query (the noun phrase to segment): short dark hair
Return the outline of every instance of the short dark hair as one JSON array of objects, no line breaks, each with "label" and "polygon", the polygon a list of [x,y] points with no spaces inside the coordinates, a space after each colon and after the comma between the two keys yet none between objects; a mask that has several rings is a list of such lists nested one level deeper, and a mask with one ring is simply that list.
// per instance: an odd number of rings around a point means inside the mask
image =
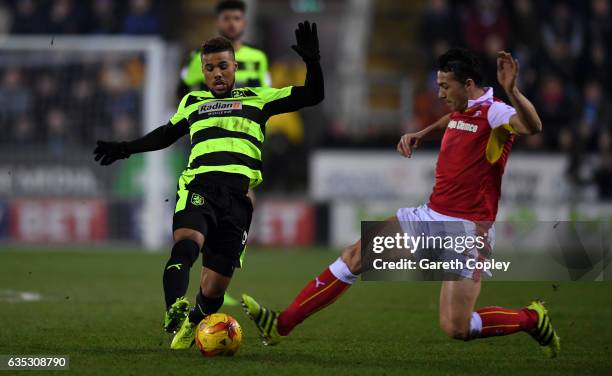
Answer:
[{"label": "short dark hair", "polygon": [[216,14],[217,16],[224,11],[229,10],[239,10],[243,12],[247,11],[246,10],[246,5],[243,1],[239,0],[222,0],[217,3],[216,8]]},{"label": "short dark hair", "polygon": [[445,73],[452,72],[457,80],[462,83],[465,83],[468,79],[472,79],[477,86],[482,86],[483,82],[483,75],[480,61],[474,53],[466,49],[458,48],[454,48],[449,50],[438,58],[437,63],[438,70]]},{"label": "short dark hair", "polygon": [[212,53],[222,52],[226,51],[230,51],[233,56],[235,56],[234,48],[231,42],[227,39],[223,37],[217,36],[219,37],[214,37],[207,40],[202,44],[201,49],[201,55]]}]

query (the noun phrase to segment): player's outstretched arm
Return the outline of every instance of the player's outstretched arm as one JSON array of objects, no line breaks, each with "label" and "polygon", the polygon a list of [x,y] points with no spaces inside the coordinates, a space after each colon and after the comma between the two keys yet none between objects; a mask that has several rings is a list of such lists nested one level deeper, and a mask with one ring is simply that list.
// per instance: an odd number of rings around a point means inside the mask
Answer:
[{"label": "player's outstretched arm", "polygon": [[128,158],[132,154],[163,149],[169,146],[175,142],[189,131],[189,127],[186,121],[175,124],[169,123],[156,129],[142,137],[132,141],[126,142],[111,142],[98,140],[97,145],[93,152],[95,155],[95,161],[99,161],[102,166],[109,165],[118,160]]},{"label": "player's outstretched arm", "polygon": [[397,146],[397,150],[401,155],[405,157],[410,158],[414,149],[418,148],[421,140],[428,134],[433,131],[438,130],[444,129],[448,124],[450,120],[450,114],[446,114],[438,120],[432,124],[418,132],[408,133],[402,136]]},{"label": "player's outstretched arm", "polygon": [[296,44],[291,46],[300,56],[304,60],[307,69],[305,82],[303,86],[298,86],[292,87],[290,95],[279,99],[269,103],[265,106],[265,110],[270,116],[278,114],[296,111],[304,107],[316,105],[324,99],[324,82],[322,70],[320,63],[319,43],[316,23],[311,24],[307,21],[298,24],[298,28],[295,30]]},{"label": "player's outstretched arm", "polygon": [[306,65],[307,69],[304,87],[296,88],[298,92],[303,91],[303,102],[304,106],[311,106],[320,103],[324,98],[324,82],[322,70],[320,63],[320,56],[318,35],[316,23],[310,24],[307,20],[302,23],[298,23],[298,27],[295,31],[297,45],[292,45],[292,47],[302,58]]},{"label": "player's outstretched arm", "polygon": [[520,92],[516,85],[518,76],[519,66],[518,61],[514,59],[510,53],[499,51],[497,59],[497,75],[498,81],[505,91],[517,113],[510,118],[510,126],[519,134],[530,135],[542,132],[542,123],[533,104]]}]

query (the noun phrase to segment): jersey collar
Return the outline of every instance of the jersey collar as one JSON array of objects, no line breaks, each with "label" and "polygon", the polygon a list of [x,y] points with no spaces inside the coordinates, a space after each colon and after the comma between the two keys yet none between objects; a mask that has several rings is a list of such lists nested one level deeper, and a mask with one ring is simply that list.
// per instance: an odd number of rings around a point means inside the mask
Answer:
[{"label": "jersey collar", "polygon": [[231,89],[226,92],[221,94],[217,94],[210,90],[210,92],[213,96],[214,98],[219,99],[229,98],[233,97],[233,92],[235,89],[235,87],[232,87]]},{"label": "jersey collar", "polygon": [[467,108],[470,108],[476,105],[478,105],[484,103],[493,101],[493,88],[491,87],[484,87],[485,93],[477,99],[469,100],[468,99],[468,103]]}]

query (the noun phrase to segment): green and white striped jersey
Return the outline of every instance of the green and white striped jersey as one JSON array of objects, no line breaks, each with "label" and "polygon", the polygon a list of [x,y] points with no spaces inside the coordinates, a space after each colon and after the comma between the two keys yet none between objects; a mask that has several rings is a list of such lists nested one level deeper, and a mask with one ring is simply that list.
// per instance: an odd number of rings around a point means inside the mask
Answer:
[{"label": "green and white striped jersey", "polygon": [[268,119],[275,114],[295,111],[307,105],[311,105],[306,95],[299,90],[304,88],[291,86],[278,89],[265,87],[252,87],[233,89],[230,97],[216,98],[210,91],[193,91],[183,97],[176,112],[170,120],[169,126],[182,127],[185,134],[190,133],[191,151],[187,168],[182,173],[184,179],[190,182],[202,174],[210,172],[219,172],[244,175],[250,179],[249,187],[255,187],[263,181],[262,160],[262,147],[265,136],[265,126]]}]

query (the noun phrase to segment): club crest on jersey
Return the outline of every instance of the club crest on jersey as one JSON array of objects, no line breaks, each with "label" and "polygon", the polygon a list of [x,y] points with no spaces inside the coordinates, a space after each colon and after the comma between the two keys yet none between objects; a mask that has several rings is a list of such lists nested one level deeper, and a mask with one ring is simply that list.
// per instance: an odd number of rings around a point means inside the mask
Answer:
[{"label": "club crest on jersey", "polygon": [[455,129],[463,131],[467,131],[471,132],[476,133],[478,129],[478,126],[470,123],[468,123],[462,120],[456,121],[458,120],[451,120],[448,125],[448,128],[453,129]]},{"label": "club crest on jersey", "polygon": [[199,106],[198,110],[198,114],[209,114],[209,115],[230,113],[230,112],[238,110],[242,110],[242,101],[214,101],[212,102],[205,103]]},{"label": "club crest on jersey", "polygon": [[247,88],[238,88],[240,89],[236,89],[232,90],[232,97],[237,98],[245,97],[249,97],[256,96],[256,94],[251,90]]},{"label": "club crest on jersey", "polygon": [[205,202],[203,197],[200,195],[196,193],[192,193],[191,199],[191,203],[195,206],[200,206],[204,205]]}]

